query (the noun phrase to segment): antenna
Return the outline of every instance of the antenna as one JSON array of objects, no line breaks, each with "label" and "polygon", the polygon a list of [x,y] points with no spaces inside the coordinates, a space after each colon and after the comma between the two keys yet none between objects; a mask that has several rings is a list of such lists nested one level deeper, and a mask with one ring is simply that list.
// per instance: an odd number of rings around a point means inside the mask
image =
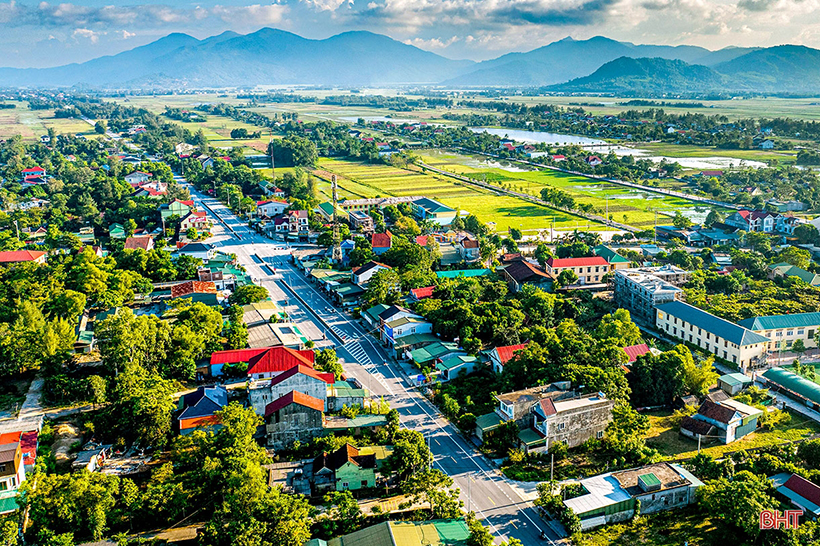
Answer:
[{"label": "antenna", "polygon": [[337,178],[334,173],[331,177],[332,195],[333,217],[333,243],[331,259],[335,262],[338,263],[342,261],[342,254],[339,228],[337,212]]}]

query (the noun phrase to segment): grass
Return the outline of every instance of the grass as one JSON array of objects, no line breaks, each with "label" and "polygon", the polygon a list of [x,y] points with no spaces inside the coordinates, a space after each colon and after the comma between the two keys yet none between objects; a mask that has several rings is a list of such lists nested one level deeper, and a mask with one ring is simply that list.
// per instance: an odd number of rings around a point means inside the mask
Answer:
[{"label": "grass", "polygon": [[710,147],[664,143],[644,143],[636,144],[635,148],[645,150],[653,155],[662,155],[676,157],[698,158],[718,156],[747,160],[764,162],[776,160],[781,164],[792,164],[796,161],[797,151],[787,150],[762,150],[758,149],[740,150],[729,150]]},{"label": "grass", "polygon": [[0,110],[0,138],[6,139],[18,135],[22,136],[23,140],[29,142],[38,140],[40,136],[45,135],[48,128],[53,127],[57,134],[93,134],[93,127],[84,121],[70,118],[54,118],[54,110],[30,110],[26,102],[14,101],[8,102],[16,104],[16,108],[7,110]]},{"label": "grass", "polygon": [[731,530],[718,523],[714,522],[694,506],[683,509],[657,513],[641,517],[623,523],[606,525],[582,534],[580,540],[574,543],[578,546],[607,546],[611,545],[634,546],[679,546],[685,544],[692,546],[720,546],[737,543],[736,531]]},{"label": "grass", "polygon": [[[791,416],[791,421],[787,424],[770,431],[759,430],[741,439],[726,445],[703,444],[701,452],[717,459],[727,453],[780,444],[787,442],[800,440],[820,432],[820,425],[796,413],[787,410]],[[651,427],[646,437],[647,445],[656,449],[667,459],[675,460],[691,458],[697,455],[697,441],[682,436],[679,432],[679,427],[673,427],[670,418],[672,412],[649,412],[648,415]]]},{"label": "grass", "polygon": [[[341,197],[357,198],[362,197],[419,195],[434,198],[446,205],[475,214],[482,221],[489,224],[499,232],[505,232],[510,226],[525,230],[548,229],[554,219],[556,228],[570,228],[587,226],[588,220],[528,202],[521,199],[499,194],[457,182],[449,177],[389,166],[336,159],[323,158],[319,160],[319,173],[327,178],[327,173],[337,173]],[[323,195],[330,195],[326,183],[319,187]]]},{"label": "grass", "polygon": [[664,222],[678,210],[696,222],[703,221],[710,209],[685,199],[663,195],[551,170],[526,170],[517,166],[477,156],[469,156],[446,152],[429,151],[420,156],[425,163],[450,172],[466,175],[478,179],[484,179],[495,184],[537,195],[543,187],[550,186],[559,188],[573,195],[577,202],[592,204],[602,216],[607,212],[612,215],[613,220],[644,229],[654,226],[656,210],[659,214],[658,222]]}]

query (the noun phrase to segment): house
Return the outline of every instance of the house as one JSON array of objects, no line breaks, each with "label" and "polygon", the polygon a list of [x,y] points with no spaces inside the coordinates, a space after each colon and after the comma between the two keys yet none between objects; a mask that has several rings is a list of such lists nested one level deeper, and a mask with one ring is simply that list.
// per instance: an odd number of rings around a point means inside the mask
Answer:
[{"label": "house", "polygon": [[254,381],[249,384],[248,391],[248,402],[258,415],[263,415],[268,404],[278,399],[292,391],[297,391],[323,402],[323,411],[328,411],[327,402],[328,387],[334,383],[335,379],[333,373],[324,373],[316,371],[313,367],[303,364],[297,364],[269,379]]},{"label": "house", "polygon": [[662,462],[639,468],[606,473],[583,479],[578,482],[585,494],[562,501],[581,519],[581,530],[585,531],[606,524],[626,521],[633,516],[636,506],[640,502],[640,514],[649,514],[683,507],[696,502],[696,490],[705,484],[687,470],[678,464]]},{"label": "house", "polygon": [[543,450],[548,451],[550,446],[557,442],[562,443],[569,448],[574,448],[591,439],[602,439],[606,428],[612,420],[612,412],[615,402],[606,398],[601,392],[597,395],[557,401],[551,398],[543,399],[533,406],[531,412],[534,418],[531,429],[536,433],[519,433],[519,439],[524,449],[536,451]]},{"label": "house", "polygon": [[258,201],[257,200],[256,217],[261,218],[271,218],[283,214],[289,205],[286,201],[277,199],[268,200]]},{"label": "house", "polygon": [[612,278],[612,283],[614,290],[614,300],[618,306],[627,309],[634,318],[646,322],[653,323],[655,319],[657,306],[675,301],[683,296],[682,289],[654,275],[635,269],[625,269],[616,271]]},{"label": "house", "polygon": [[748,210],[744,209],[736,212],[726,218],[724,223],[730,226],[747,231],[757,231],[767,233],[775,233],[779,214],[761,210]]},{"label": "house", "polygon": [[5,265],[9,265],[19,263],[30,262],[40,264],[45,264],[47,260],[47,256],[45,252],[41,251],[23,250],[16,251],[0,251],[0,266]]},{"label": "house", "polygon": [[323,221],[328,222],[332,221],[334,208],[332,203],[328,202],[323,202],[318,205],[314,210],[315,213],[319,214]]},{"label": "house", "polygon": [[489,276],[493,273],[491,269],[483,268],[478,269],[449,270],[445,271],[436,271],[437,278],[453,279],[462,277],[465,278]]},{"label": "house", "polygon": [[641,244],[640,246],[641,252],[644,257],[648,257],[653,258],[659,255],[663,250],[658,245],[652,244]]},{"label": "house", "polygon": [[296,441],[306,443],[324,432],[324,402],[320,400],[298,391],[291,391],[266,406],[264,413],[264,427],[267,445],[277,450],[289,449]]},{"label": "house", "polygon": [[16,501],[21,484],[26,480],[26,474],[21,443],[19,440],[14,442],[0,445],[0,514],[6,514],[16,511],[18,508]]},{"label": "house", "polygon": [[196,158],[200,163],[203,169],[214,166],[214,159],[206,155],[202,154]]},{"label": "house", "polygon": [[376,209],[380,210],[387,206],[396,205],[403,203],[410,203],[423,198],[420,196],[401,196],[399,197],[384,197],[361,199],[346,199],[338,203],[340,209],[347,212],[354,210],[362,211],[369,214],[370,211]]},{"label": "house", "polygon": [[21,171],[22,178],[25,179],[29,177],[38,177],[43,178],[47,175],[45,169],[39,166],[27,168]]},{"label": "house", "polygon": [[381,338],[385,345],[395,352],[396,358],[400,358],[401,352],[396,350],[395,348],[401,338],[418,334],[432,334],[432,324],[416,315],[404,316],[387,320],[381,319],[383,323],[381,334]]},{"label": "house", "polygon": [[148,235],[141,236],[136,236],[128,237],[125,239],[124,250],[140,250],[149,251],[154,249],[154,241],[152,236]]},{"label": "house", "polygon": [[820,313],[816,312],[779,315],[756,317],[740,320],[738,324],[768,338],[770,342],[768,346],[768,351],[790,350],[796,341],[801,340],[804,347],[808,349],[817,347],[816,333],[820,333]]},{"label": "house", "polygon": [[371,237],[371,244],[373,252],[377,255],[381,255],[392,248],[392,234],[389,230],[384,233],[373,233]]},{"label": "house", "polygon": [[552,155],[551,157],[554,162],[561,162],[566,160],[566,156],[561,154],[556,154],[558,155]]},{"label": "house", "polygon": [[110,239],[115,240],[122,239],[122,240],[126,239],[125,229],[122,225],[118,223],[114,223],[109,226],[109,235]]},{"label": "house", "polygon": [[34,197],[23,203],[17,204],[17,209],[24,211],[34,209],[42,209],[47,208],[50,204],[50,200]]},{"label": "house", "polygon": [[211,223],[208,219],[205,211],[189,211],[180,221],[180,233],[184,233],[190,229],[194,229],[199,232],[207,231],[211,228]]},{"label": "house", "polygon": [[764,362],[769,339],[748,329],[706,312],[686,303],[676,301],[658,306],[657,311],[656,328],[668,335],[690,343],[740,367],[741,371]]},{"label": "house", "polygon": [[742,373],[732,373],[719,376],[717,383],[718,387],[731,397],[736,395],[746,388],[752,385],[752,378]]},{"label": "house", "polygon": [[354,268],[351,273],[351,282],[356,285],[363,287],[367,285],[373,276],[380,271],[393,269],[389,266],[375,261],[370,261],[357,268]]},{"label": "house", "polygon": [[179,256],[185,255],[202,260],[206,264],[216,256],[216,250],[212,245],[200,242],[193,242],[191,243],[178,243],[178,247],[176,251],[176,255]]},{"label": "house", "polygon": [[721,170],[703,170],[705,171],[701,171],[700,176],[708,177],[712,177],[719,178],[723,176],[724,172]]},{"label": "house", "polygon": [[430,198],[425,197],[412,202],[412,206],[413,214],[418,218],[424,220],[430,220],[440,225],[449,225],[457,215],[458,211]]},{"label": "house", "polygon": [[705,399],[697,413],[690,417],[684,417],[681,422],[681,434],[694,439],[707,436],[712,438],[717,437],[724,444],[729,444],[753,432],[757,429],[758,418],[764,411],[730,399],[717,403]]},{"label": "house", "polygon": [[361,454],[359,449],[348,443],[331,453],[324,452],[313,460],[313,474],[315,487],[317,492],[356,490],[376,487],[376,453]]},{"label": "house", "polygon": [[124,177],[125,181],[134,187],[138,187],[147,182],[152,178],[152,174],[140,171],[136,171],[129,174]]},{"label": "house", "polygon": [[456,520],[396,521],[387,521],[373,525],[352,533],[326,541],[315,539],[307,542],[304,546],[467,546],[471,534],[464,519]]},{"label": "house", "polygon": [[368,214],[362,211],[351,211],[347,213],[349,221],[353,229],[365,232],[373,231],[374,227],[373,218]]},{"label": "house", "polygon": [[732,259],[730,254],[726,253],[713,253],[711,259],[712,262],[722,268],[732,266]]},{"label": "house", "polygon": [[363,407],[367,405],[371,398],[369,390],[364,388],[360,381],[353,378],[332,382],[327,389],[327,411],[340,412],[345,406],[350,407],[357,405]]},{"label": "house", "polygon": [[288,228],[291,235],[295,234],[301,237],[303,236],[307,236],[309,232],[309,223],[308,212],[305,210],[292,210],[287,213],[288,223]]},{"label": "house", "polygon": [[181,435],[187,435],[198,429],[215,431],[221,428],[221,422],[216,413],[224,409],[228,402],[228,396],[227,389],[221,385],[199,386],[196,391],[184,395],[179,399],[178,406],[180,413],[177,418]]},{"label": "house", "polygon": [[477,261],[480,257],[479,242],[472,238],[464,237],[459,243],[458,249],[463,260],[468,263]]},{"label": "house", "polygon": [[820,486],[819,486],[796,474],[780,473],[769,478],[773,483],[777,494],[781,496],[796,509],[803,511],[805,517],[812,519],[817,519],[820,515]]},{"label": "house", "polygon": [[436,341],[410,351],[409,357],[420,368],[433,368],[437,362],[453,355],[466,355],[466,352],[461,349],[457,343],[449,342]]},{"label": "house", "polygon": [[255,380],[271,378],[292,368],[299,365],[307,366],[312,368],[315,357],[315,352],[298,350],[282,347],[263,347],[247,349],[219,351],[212,353],[210,360],[210,374],[215,377],[223,375],[222,366],[244,363],[248,365],[247,374],[250,379]]},{"label": "house", "polygon": [[588,165],[593,166],[601,165],[604,162],[597,156],[587,156],[584,160]]},{"label": "house", "polygon": [[488,355],[492,369],[498,374],[503,373],[504,365],[514,357],[516,352],[523,350],[528,344],[524,343],[515,345],[498,347],[491,350]]},{"label": "house", "polygon": [[546,271],[557,279],[561,272],[565,270],[570,270],[576,273],[579,285],[601,283],[604,275],[609,272],[609,263],[602,256],[596,256],[592,257],[572,258],[550,258],[546,263]]},{"label": "house", "polygon": [[774,141],[773,141],[769,139],[765,139],[767,140],[763,140],[759,145],[759,148],[765,150],[769,150],[774,149],[775,145]]},{"label": "house", "polygon": [[497,273],[507,282],[512,292],[519,292],[524,285],[530,285],[539,286],[547,290],[551,290],[555,278],[538,265],[522,260],[517,260],[497,268]]},{"label": "house", "polygon": [[175,300],[181,298],[191,299],[194,302],[200,302],[212,306],[218,305],[218,293],[213,282],[192,281],[187,281],[171,286],[171,299]]},{"label": "house", "polygon": [[768,266],[768,278],[772,280],[779,277],[796,277],[809,284],[816,287],[820,285],[820,274],[815,274],[793,265],[786,262],[782,262]]},{"label": "house", "polygon": [[457,377],[462,373],[466,375],[474,372],[480,363],[475,356],[463,354],[450,354],[438,360],[435,365],[435,369],[439,372],[438,381],[442,383],[447,382]]},{"label": "house", "polygon": [[796,200],[782,201],[774,199],[771,199],[766,202],[767,206],[775,209],[778,213],[796,212],[805,211],[808,207],[806,203]]},{"label": "house", "polygon": [[660,354],[660,351],[657,349],[651,348],[645,343],[628,346],[623,348],[624,352],[627,354],[628,364],[632,364],[637,361],[637,358],[646,354]]},{"label": "house", "polygon": [[162,220],[168,220],[169,217],[174,216],[181,218],[185,217],[188,213],[196,209],[195,204],[193,200],[185,200],[173,199],[170,203],[161,205],[160,208],[160,212]]},{"label": "house", "polygon": [[417,302],[432,296],[436,287],[434,286],[427,286],[429,287],[416,288],[410,290],[410,296],[413,301]]},{"label": "house", "polygon": [[616,250],[609,246],[605,245],[598,245],[592,249],[596,256],[599,256],[605,259],[609,265],[609,270],[612,271],[629,268],[631,264],[630,260],[618,254]]}]

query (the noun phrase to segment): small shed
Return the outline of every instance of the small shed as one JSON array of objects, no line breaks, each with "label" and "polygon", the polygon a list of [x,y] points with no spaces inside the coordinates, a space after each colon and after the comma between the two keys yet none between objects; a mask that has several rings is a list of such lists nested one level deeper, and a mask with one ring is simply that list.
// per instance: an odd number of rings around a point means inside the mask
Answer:
[{"label": "small shed", "polygon": [[718,378],[718,387],[730,396],[734,396],[752,384],[752,378],[742,373],[732,373],[723,375]]}]

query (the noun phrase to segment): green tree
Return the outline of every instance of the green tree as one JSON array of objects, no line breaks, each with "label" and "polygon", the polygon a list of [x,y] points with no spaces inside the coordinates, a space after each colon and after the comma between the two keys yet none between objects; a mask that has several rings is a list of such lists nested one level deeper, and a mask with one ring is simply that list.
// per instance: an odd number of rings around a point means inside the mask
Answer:
[{"label": "green tree", "polygon": [[509,229],[509,235],[512,240],[516,241],[520,241],[522,238],[522,231],[516,228],[512,227],[510,228]]},{"label": "green tree", "polygon": [[630,459],[638,458],[639,459],[645,447],[645,436],[650,428],[649,418],[638,413],[629,404],[619,403],[613,409],[613,419],[605,429],[605,442],[612,451]]},{"label": "green tree", "polygon": [[329,348],[316,351],[315,362],[315,368],[318,370],[329,373],[333,373],[336,380],[340,380],[344,372],[342,367],[338,360],[335,350]]},{"label": "green tree", "polygon": [[393,269],[388,269],[379,271],[372,276],[366,287],[365,292],[362,297],[362,302],[369,307],[374,305],[383,304],[391,305],[396,303],[399,299],[401,295],[401,279],[398,273]]},{"label": "green tree", "polygon": [[641,334],[640,330],[631,319],[629,311],[625,309],[617,309],[613,313],[603,316],[598,324],[596,335],[600,340],[610,340],[612,344],[622,347],[634,345],[640,342],[641,338]]},{"label": "green tree", "polygon": [[565,269],[559,273],[557,280],[559,285],[563,287],[570,286],[574,285],[579,279],[577,274],[571,269]]},{"label": "green tree", "polygon": [[676,211],[673,220],[673,224],[675,228],[680,229],[687,229],[693,225],[691,220],[687,217],[683,215],[680,211]]},{"label": "green tree", "polygon": [[261,286],[253,285],[252,284],[239,287],[233,292],[229,298],[229,303],[237,305],[246,305],[259,302],[269,298],[269,293],[267,289]]},{"label": "green tree", "polygon": [[388,461],[389,467],[403,479],[405,479],[415,472],[428,466],[432,460],[432,455],[426,443],[423,435],[418,431],[407,429],[400,429],[395,432],[393,440],[394,444],[394,451],[390,456]]},{"label": "green tree", "polygon": [[403,491],[412,497],[415,503],[429,503],[432,517],[438,519],[448,519],[459,518],[462,514],[463,502],[459,500],[459,490],[453,486],[453,480],[440,470],[431,468],[412,473],[403,483]]},{"label": "green tree", "polygon": [[95,123],[94,127],[95,133],[102,135],[106,133],[107,128],[106,127],[106,123],[104,120],[100,120]]},{"label": "green tree", "polygon": [[771,482],[765,476],[758,476],[748,471],[744,470],[736,473],[731,481],[722,478],[708,482],[697,491],[698,505],[702,511],[712,517],[723,521],[732,526],[742,530],[746,536],[756,537],[760,534],[759,519],[762,510],[779,509],[779,504],[774,497],[774,488]]},{"label": "green tree", "polygon": [[106,403],[107,399],[106,395],[107,385],[105,380],[98,375],[92,375],[87,378],[89,393],[89,400],[95,405],[101,405]]},{"label": "green tree", "polygon": [[786,262],[803,269],[808,269],[811,262],[811,255],[808,250],[792,246],[788,246],[778,254],[777,259],[781,262]]},{"label": "green tree", "polygon": [[799,244],[816,244],[820,238],[820,232],[813,224],[805,223],[795,227],[793,234]]},{"label": "green tree", "polygon": [[171,382],[163,379],[155,372],[149,371],[139,365],[127,365],[116,377],[115,390],[116,401],[111,408],[111,416],[117,430],[122,437],[136,440],[145,446],[154,446],[161,447],[165,445],[171,432],[171,419],[175,406],[172,399],[174,388]]}]

